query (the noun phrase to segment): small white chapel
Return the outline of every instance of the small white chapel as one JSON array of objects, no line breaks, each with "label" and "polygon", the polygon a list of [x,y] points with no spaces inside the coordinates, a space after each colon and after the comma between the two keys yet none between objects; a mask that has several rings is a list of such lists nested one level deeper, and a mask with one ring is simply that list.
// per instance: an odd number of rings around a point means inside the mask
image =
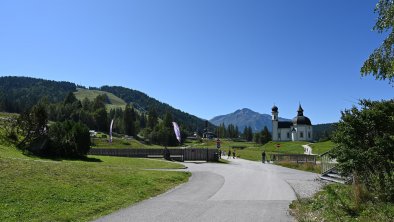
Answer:
[{"label": "small white chapel", "polygon": [[297,113],[298,112],[297,116],[292,119],[292,121],[279,121],[278,116],[278,107],[274,105],[272,108],[272,140],[275,141],[312,141],[313,135],[313,131],[311,122],[309,118],[303,115],[303,110],[300,103]]}]

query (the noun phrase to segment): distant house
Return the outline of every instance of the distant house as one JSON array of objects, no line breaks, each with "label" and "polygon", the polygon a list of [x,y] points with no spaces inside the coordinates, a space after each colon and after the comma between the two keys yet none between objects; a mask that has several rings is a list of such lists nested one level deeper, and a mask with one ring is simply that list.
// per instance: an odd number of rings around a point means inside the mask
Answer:
[{"label": "distant house", "polygon": [[278,107],[274,106],[272,109],[272,140],[275,141],[312,141],[313,135],[312,125],[310,119],[303,115],[303,110],[300,104],[297,112],[298,112],[297,116],[292,119],[292,121],[278,121]]},{"label": "distant house", "polygon": [[217,138],[217,135],[215,133],[211,132],[204,132],[203,134],[203,138],[210,139]]}]

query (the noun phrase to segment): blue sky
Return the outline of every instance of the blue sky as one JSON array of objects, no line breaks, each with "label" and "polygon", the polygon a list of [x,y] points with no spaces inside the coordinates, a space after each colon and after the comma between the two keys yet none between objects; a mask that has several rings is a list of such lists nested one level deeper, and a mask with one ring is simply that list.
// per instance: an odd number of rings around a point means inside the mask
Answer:
[{"label": "blue sky", "polygon": [[363,62],[382,41],[384,36],[372,31],[377,15],[372,12],[378,0],[320,0],[279,1],[225,0],[108,0],[104,1],[92,0],[75,1],[71,0],[0,0],[0,76],[18,75],[68,81],[87,86],[118,85],[138,90],[172,106],[205,119],[210,119],[215,116],[229,113],[242,108],[248,108],[261,113],[270,113],[273,103],[279,107],[279,115],[288,118],[295,117],[299,101],[314,124],[339,121],[340,111],[357,104],[359,98],[368,98],[376,100],[393,98],[394,88],[385,81],[377,81],[372,77],[360,77],[360,68]]}]

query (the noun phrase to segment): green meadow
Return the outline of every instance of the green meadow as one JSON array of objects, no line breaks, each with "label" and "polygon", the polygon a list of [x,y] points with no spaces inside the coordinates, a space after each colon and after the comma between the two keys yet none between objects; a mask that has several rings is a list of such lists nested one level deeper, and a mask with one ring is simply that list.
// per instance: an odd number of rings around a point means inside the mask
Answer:
[{"label": "green meadow", "polygon": [[177,169],[184,167],[180,164],[159,160],[133,158],[90,156],[84,160],[57,160],[45,159],[23,155],[20,151],[13,147],[0,145],[0,221],[89,221],[140,201],[157,195],[187,181],[190,174],[186,172],[158,171],[145,169]]}]

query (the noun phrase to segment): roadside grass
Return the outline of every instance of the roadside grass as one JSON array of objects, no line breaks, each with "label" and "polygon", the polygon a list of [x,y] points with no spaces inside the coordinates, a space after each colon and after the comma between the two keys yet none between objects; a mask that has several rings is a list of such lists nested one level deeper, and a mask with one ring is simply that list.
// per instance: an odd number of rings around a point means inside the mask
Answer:
[{"label": "roadside grass", "polygon": [[347,221],[351,222],[356,221],[361,221],[370,222],[368,221],[390,222],[394,221],[394,203],[386,203],[380,202],[373,198],[366,200],[357,207],[355,204],[354,197],[352,194],[352,190],[351,185],[332,184],[325,187],[312,198],[297,200],[293,201],[290,206],[292,214],[299,222],[314,221],[339,221],[337,222]]},{"label": "roadside grass", "polygon": [[305,171],[316,173],[320,174],[321,172],[321,165],[319,164],[303,163],[285,162],[277,162],[274,164],[289,168]]},{"label": "roadside grass", "polygon": [[0,221],[89,221],[140,201],[164,192],[169,189],[188,180],[190,173],[184,172],[158,171],[144,169],[160,169],[183,168],[183,165],[165,161],[144,159],[100,156],[90,156],[85,160],[54,160],[25,156],[17,148],[0,145]]}]

